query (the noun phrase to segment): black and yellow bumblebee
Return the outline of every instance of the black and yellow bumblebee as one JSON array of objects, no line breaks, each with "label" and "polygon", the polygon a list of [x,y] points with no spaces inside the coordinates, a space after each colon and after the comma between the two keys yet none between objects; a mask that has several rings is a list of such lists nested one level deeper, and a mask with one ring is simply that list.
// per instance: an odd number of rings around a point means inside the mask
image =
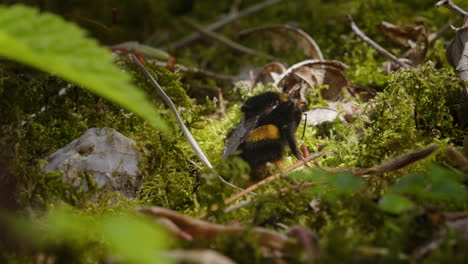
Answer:
[{"label": "black and yellow bumblebee", "polygon": [[302,112],[297,105],[286,96],[280,93],[274,92],[265,92],[250,98],[245,102],[241,108],[243,116],[239,123],[228,135],[224,150],[223,156],[228,158],[235,150],[240,150],[240,156],[250,165],[253,170],[263,166],[269,162],[276,162],[282,159],[285,148],[288,145],[293,155],[302,160],[302,155],[298,150],[295,137],[295,134],[302,117]]}]

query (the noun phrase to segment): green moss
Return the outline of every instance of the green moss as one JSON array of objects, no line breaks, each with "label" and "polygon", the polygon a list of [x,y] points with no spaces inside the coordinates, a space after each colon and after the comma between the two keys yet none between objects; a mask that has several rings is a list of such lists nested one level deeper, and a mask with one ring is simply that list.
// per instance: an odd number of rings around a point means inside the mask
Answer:
[{"label": "green moss", "polygon": [[[401,51],[386,42],[376,26],[383,19],[401,26],[421,19],[427,23],[430,31],[434,31],[451,19],[452,14],[443,8],[434,9],[429,1],[397,1],[383,0],[361,1],[318,1],[281,3],[238,21],[235,26],[227,27],[223,33],[234,40],[239,29],[294,20],[297,25],[313,36],[327,59],[340,59],[350,66],[345,72],[350,81],[375,89],[380,93],[368,104],[366,113],[350,125],[335,121],[320,127],[308,128],[303,142],[313,152],[334,150],[334,154],[316,159],[321,165],[331,167],[370,167],[397,156],[436,143],[442,147],[439,153],[398,171],[367,177],[365,187],[356,192],[337,195],[332,199],[312,193],[306,188],[292,189],[297,183],[288,178],[272,182],[256,190],[257,196],[246,196],[254,202],[230,213],[210,212],[209,208],[234,194],[233,190],[221,182],[213,171],[206,170],[185,139],[170,111],[164,105],[154,88],[134,66],[123,60],[116,62],[124,69],[132,73],[137,84],[142,87],[162,112],[175,133],[165,137],[134,115],[50,74],[44,73],[4,60],[0,61],[0,121],[2,132],[0,139],[1,156],[11,160],[8,169],[19,183],[17,199],[22,207],[41,208],[67,203],[92,215],[99,215],[105,212],[118,212],[140,205],[158,205],[194,216],[207,211],[212,222],[231,224],[235,222],[248,226],[263,226],[284,233],[277,223],[289,226],[297,224],[303,225],[319,235],[319,248],[322,262],[397,263],[406,262],[414,249],[432,238],[439,229],[421,211],[426,207],[442,210],[466,210],[466,201],[425,201],[409,196],[419,207],[400,215],[390,215],[378,209],[377,200],[398,180],[415,171],[427,171],[427,163],[447,161],[442,152],[448,144],[459,144],[468,131],[454,117],[453,106],[467,99],[463,91],[466,84],[456,78],[445,62],[445,39],[436,41],[427,56],[435,63],[427,63],[420,68],[385,75],[380,64],[387,60],[352,34],[344,14],[351,13],[359,26],[372,38],[397,54]],[[260,85],[254,89],[234,88],[227,82],[217,82],[195,75],[185,75],[148,64],[149,69],[177,106],[185,122],[214,166],[218,174],[239,185],[248,185],[249,167],[240,159],[223,159],[221,155],[226,134],[239,120],[242,100],[273,87]],[[59,173],[46,174],[40,169],[47,155],[64,146],[91,127],[112,127],[135,140],[145,153],[139,165],[144,182],[135,199],[128,199],[115,193],[103,192],[95,188],[83,189],[66,184]],[[243,55],[222,45],[206,41],[176,52],[179,63],[235,75],[248,64],[259,67],[267,63],[264,59]],[[240,236],[224,236],[209,244],[185,243],[184,248],[211,247],[241,263],[264,263],[269,260],[261,259],[258,244],[248,233]],[[113,36],[102,36],[102,41],[111,43],[111,39],[140,39],[155,30],[154,25],[167,25],[154,35],[168,29],[168,24],[179,21],[166,12],[167,2],[156,7],[145,2],[132,7],[132,15],[144,13],[156,18],[139,30]],[[421,261],[429,263],[463,260],[466,241],[458,239],[456,247],[449,238],[443,245]],[[227,12],[231,5],[217,1],[195,2],[187,12],[203,24],[217,20],[214,11]],[[225,115],[213,115],[218,88],[222,88],[228,107]],[[277,55],[290,64],[302,59],[300,51],[295,50]],[[98,252],[91,252],[95,247],[81,247],[79,260],[86,258],[102,260]],[[159,43],[167,44],[190,31],[174,24],[177,32]],[[261,41],[241,42],[262,51],[272,52],[268,44]],[[69,6],[53,6],[52,1],[46,1],[48,8],[67,14]],[[312,210],[308,204],[314,199],[320,201],[319,211]],[[24,263],[21,256],[8,257],[8,262]],[[256,1],[242,1],[241,9]],[[62,88],[66,88],[66,95],[57,95]],[[295,158],[287,156],[286,163],[294,162]],[[90,17],[99,16],[99,7]],[[279,189],[291,189],[274,195]],[[99,30],[92,29],[92,34],[99,35]],[[449,32],[444,37],[451,38],[453,34]],[[297,138],[303,133],[299,128]],[[320,99],[315,104],[324,104]]]}]

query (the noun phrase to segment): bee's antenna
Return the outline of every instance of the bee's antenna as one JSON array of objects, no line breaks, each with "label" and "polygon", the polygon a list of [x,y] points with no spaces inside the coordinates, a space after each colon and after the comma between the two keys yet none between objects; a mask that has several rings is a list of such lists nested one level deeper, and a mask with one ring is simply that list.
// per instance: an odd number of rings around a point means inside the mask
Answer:
[{"label": "bee's antenna", "polygon": [[305,117],[304,125],[303,127],[303,131],[301,139],[302,141],[305,135],[306,128],[307,122],[307,113],[304,113]]}]

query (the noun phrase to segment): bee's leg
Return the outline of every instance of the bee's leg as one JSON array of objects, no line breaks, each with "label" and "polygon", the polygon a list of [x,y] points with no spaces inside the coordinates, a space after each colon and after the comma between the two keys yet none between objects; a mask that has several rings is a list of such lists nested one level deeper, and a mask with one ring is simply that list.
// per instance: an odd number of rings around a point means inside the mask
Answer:
[{"label": "bee's leg", "polygon": [[310,153],[306,145],[304,144],[302,144],[300,148],[299,149],[299,150],[301,153],[303,157],[307,157],[311,154]]},{"label": "bee's leg", "polygon": [[272,162],[275,166],[280,172],[283,176],[284,175],[286,171],[285,170],[283,163],[283,159],[279,159],[277,160]]},{"label": "bee's leg", "polygon": [[295,132],[293,128],[291,127],[283,127],[283,132],[286,137],[288,143],[292,153],[297,159],[303,161],[305,165],[306,166],[310,168],[311,168],[311,166],[305,162],[304,157],[303,157],[301,152],[297,147],[297,145],[294,133]]},{"label": "bee's leg", "polygon": [[301,148],[298,149],[298,151],[300,155],[300,160],[302,160],[303,161],[305,166],[309,168],[313,168],[307,163],[306,162],[304,158],[309,156],[310,154],[306,145],[304,144],[302,144]]}]

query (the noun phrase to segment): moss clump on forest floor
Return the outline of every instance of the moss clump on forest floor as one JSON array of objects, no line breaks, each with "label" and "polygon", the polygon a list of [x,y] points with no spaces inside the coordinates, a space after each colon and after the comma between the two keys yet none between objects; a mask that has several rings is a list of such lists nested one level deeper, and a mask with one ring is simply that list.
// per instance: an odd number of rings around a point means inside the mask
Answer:
[{"label": "moss clump on forest floor", "polygon": [[[431,9],[433,4],[426,1],[399,1],[398,6],[387,0],[374,0],[357,3],[343,0],[324,3],[313,1],[309,3],[293,2],[274,7],[263,12],[277,23],[288,21],[292,9],[301,28],[310,33],[323,48],[327,58],[341,59],[351,66],[345,74],[353,82],[377,89],[381,93],[366,107],[371,119],[362,116],[349,126],[336,121],[324,128],[327,133],[321,133],[318,128],[309,129],[303,142],[314,152],[325,145],[325,150],[334,150],[334,154],[317,160],[321,165],[331,167],[370,167],[409,151],[419,149],[434,143],[441,145],[439,154],[395,172],[372,176],[366,179],[366,185],[357,191],[332,196],[320,195],[307,188],[271,194],[282,188],[293,188],[294,182],[288,178],[276,181],[258,190],[253,203],[243,208],[226,214],[219,211],[211,214],[210,221],[227,224],[240,223],[249,226],[261,226],[283,232],[281,226],[299,224],[319,234],[319,250],[323,263],[362,262],[409,262],[409,256],[414,249],[432,238],[439,229],[424,213],[426,206],[441,210],[468,210],[466,201],[427,200],[410,196],[417,206],[400,215],[386,213],[379,209],[377,201],[385,193],[391,191],[394,183],[414,172],[427,170],[429,162],[446,162],[442,149],[449,144],[460,144],[461,136],[468,134],[466,128],[459,127],[451,106],[466,96],[461,88],[466,84],[456,78],[452,72],[442,68],[444,48],[443,41],[437,41],[427,57],[436,60],[435,65],[428,63],[418,70],[412,70],[386,75],[379,69],[383,58],[351,34],[345,18],[335,16],[336,9],[343,13],[351,10],[358,24],[372,37],[385,46],[385,42],[374,26],[379,22],[404,9],[413,10],[428,9],[426,19],[438,20],[429,26],[434,31],[449,19],[447,13]],[[17,64],[2,60],[0,64],[0,111],[2,130],[0,138],[1,157],[10,160],[8,169],[17,182],[16,198],[21,207],[37,208],[49,208],[61,203],[67,203],[93,216],[106,212],[118,212],[141,205],[156,205],[173,209],[195,217],[234,193],[211,172],[200,169],[202,165],[183,136],[171,114],[162,104],[156,92],[144,77],[129,64],[120,61],[121,66],[132,73],[138,85],[144,89],[169,121],[173,130],[171,136],[163,136],[137,117],[75,86],[46,73],[42,73]],[[64,146],[91,127],[112,127],[127,136],[133,138],[146,153],[141,162],[141,170],[144,181],[136,199],[128,199],[113,193],[104,193],[95,189],[84,190],[65,184],[60,174],[46,174],[40,170],[45,156]],[[200,78],[194,78],[147,65],[178,107],[184,120],[220,175],[239,184],[245,183],[249,170],[243,161],[236,159],[225,160],[221,158],[224,138],[227,132],[240,118],[238,97],[259,92],[266,87],[242,93],[234,89],[225,92],[226,99],[230,100],[226,115],[221,118],[208,116],[214,111],[214,102],[198,89],[210,86],[210,95],[216,93],[216,82]],[[190,65],[203,61],[208,69],[236,74],[246,62],[261,67],[266,61],[238,54],[225,47],[217,46],[208,49],[204,46],[195,46],[177,54],[181,62]],[[260,256],[257,243],[247,235],[239,237],[225,237],[209,245],[241,263],[266,263]],[[422,260],[428,262],[466,260],[465,239],[458,240],[454,247],[452,235],[443,246]],[[266,24],[269,20],[260,15],[239,22],[244,28]],[[201,21],[210,19],[206,14],[211,2],[197,3],[194,8]],[[284,59],[291,63],[302,57],[296,52]],[[319,202],[318,212],[308,206],[313,199]],[[186,248],[198,248],[198,244],[187,242],[181,245]],[[401,24],[415,22],[408,16],[400,20]],[[216,6],[217,10],[226,10],[226,2]],[[52,248],[50,254],[61,253],[60,249]],[[60,89],[66,89],[66,95],[58,96]],[[291,164],[296,159],[289,157],[285,160]],[[197,96],[198,101],[190,98],[188,94]],[[234,34],[234,30],[228,29],[228,34]]]},{"label": "moss clump on forest floor", "polygon": [[[174,135],[164,137],[152,128],[140,118],[121,109],[71,84],[65,82],[49,74],[36,71],[24,66],[9,62],[2,62],[1,69],[5,77],[3,81],[4,86],[2,99],[17,103],[22,111],[10,107],[6,104],[2,104],[2,115],[6,117],[2,122],[2,156],[11,161],[8,169],[12,171],[19,188],[17,200],[24,206],[46,206],[52,201],[62,200],[75,206],[82,207],[91,206],[85,202],[98,190],[85,190],[66,185],[59,174],[46,174],[40,170],[45,157],[80,136],[86,129],[94,127],[111,127],[138,142],[139,147],[147,151],[142,163],[142,175],[147,181],[141,189],[140,200],[134,200],[135,204],[141,203],[159,205],[175,209],[194,208],[193,192],[197,181],[196,174],[197,168],[189,160],[197,160],[181,133],[174,125]],[[179,76],[161,68],[155,68],[156,74],[160,76],[159,80],[166,88],[169,94],[180,107],[181,114],[191,128],[199,126],[204,120],[200,117],[213,109],[213,103],[196,104],[186,94],[179,80]],[[139,83],[149,92],[156,104],[164,108],[151,86],[139,79]],[[168,110],[164,110],[172,125],[176,123],[171,117]],[[31,92],[38,93],[37,97],[23,95]],[[59,95],[60,90],[65,91],[65,95]],[[166,192],[174,196],[168,199]],[[14,74],[18,70],[22,74]],[[174,198],[177,194],[181,198]]]},{"label": "moss clump on forest floor", "polygon": [[[448,144],[459,144],[462,137],[468,130],[454,119],[451,106],[466,98],[465,82],[460,80],[452,72],[442,69],[435,69],[433,64],[429,62],[420,69],[393,73],[387,86],[368,104],[366,112],[370,118],[363,116],[347,127],[340,122],[333,123],[327,136],[318,136],[316,127],[303,139],[311,149],[320,144],[327,145],[325,149],[335,151],[333,155],[320,160],[321,164],[331,167],[371,167],[402,154],[423,148],[432,144],[438,144],[441,150],[438,154],[397,171],[368,177],[366,181],[366,187],[357,193],[337,196],[332,201],[305,191],[292,191],[275,195],[269,195],[272,191],[291,186],[288,181],[278,181],[259,191],[260,197],[254,198],[255,202],[237,212],[215,215],[217,220],[226,223],[233,221],[240,221],[246,224],[263,225],[276,229],[278,223],[289,225],[297,223],[308,227],[322,236],[321,247],[324,259],[333,262],[349,258],[354,255],[363,261],[387,261],[406,262],[412,250],[431,238],[438,229],[419,209],[400,216],[390,215],[380,210],[375,202],[399,179],[414,172],[425,171],[431,162],[442,162],[446,161],[443,151]],[[434,200],[428,202],[423,199],[420,204],[442,210],[466,210],[466,200],[458,202],[450,202]],[[315,214],[308,205],[312,199],[319,199],[321,211]],[[366,248],[386,248],[385,253],[367,253]],[[355,253],[363,252],[361,256]]]},{"label": "moss clump on forest floor", "polygon": [[[16,144],[11,170],[18,179],[20,194],[17,198],[23,206],[50,206],[60,200],[93,214],[119,208],[129,208],[139,205],[156,205],[180,211],[194,216],[234,193],[214,177],[199,169],[200,164],[167,111],[170,122],[175,132],[172,136],[166,137],[155,131],[140,119],[80,89],[40,72],[26,71],[28,75],[22,80],[39,76],[36,80],[47,80],[47,85],[37,85],[49,89],[48,107],[33,118],[27,117],[35,111],[26,112],[17,120],[3,125],[3,145],[8,149],[12,149],[11,141]],[[356,193],[340,195],[331,200],[317,196],[305,189],[273,195],[273,191],[294,185],[290,180],[279,180],[258,191],[259,196],[248,206],[228,214],[214,214],[213,221],[221,223],[240,222],[247,225],[278,229],[278,223],[289,225],[299,224],[309,228],[320,236],[320,250],[324,260],[331,261],[345,259],[370,247],[384,247],[389,251],[382,256],[356,255],[356,259],[373,260],[404,261],[411,250],[421,242],[430,239],[436,229],[422,214],[414,212],[400,216],[393,216],[381,211],[372,199],[380,197],[394,181],[409,173],[423,169],[430,161],[443,160],[443,156],[436,156],[426,161],[410,166],[400,171],[372,177],[369,181],[369,188]],[[316,144],[327,144],[327,149],[333,149],[336,154],[319,160],[323,165],[335,167],[370,167],[394,156],[434,143],[444,145],[455,142],[464,131],[454,123],[450,111],[450,105],[460,98],[459,93],[463,83],[447,71],[435,69],[430,63],[419,69],[394,74],[388,85],[371,103],[368,111],[374,114],[370,120],[363,117],[348,126],[336,121],[330,128],[329,136],[318,136],[314,128],[303,141],[314,149]],[[40,170],[41,158],[70,142],[89,127],[112,127],[136,140],[146,151],[141,168],[145,182],[136,198],[132,201],[114,194],[102,194],[88,202],[89,197],[95,195],[96,190],[85,191],[65,184],[59,174],[45,174]],[[229,109],[226,117],[220,119],[203,117],[213,105],[196,104],[186,95],[177,75],[160,68],[152,68],[155,74],[177,103],[181,104],[182,114],[204,150],[209,150],[208,155],[222,176],[230,178],[249,173],[241,161],[220,159],[224,135],[237,121],[239,114],[235,106]],[[238,260],[237,247],[225,246],[240,242],[237,238],[228,237],[217,242],[213,246],[220,249],[230,248],[224,253]],[[314,214],[308,203],[313,199],[320,199],[320,211]],[[151,96],[152,88],[137,74],[136,80]],[[58,96],[58,92],[65,84],[68,88],[66,96]],[[247,240],[247,244],[238,249],[255,248],[255,242]],[[10,99],[21,101],[20,92]],[[37,104],[42,105],[45,101],[38,100]],[[18,85],[17,89],[29,89]],[[12,85],[18,80],[10,79]],[[160,100],[153,94],[156,103]],[[22,119],[28,121],[21,126]],[[188,242],[187,247],[195,247]],[[263,259],[256,258],[260,264]],[[463,208],[449,206],[445,208]],[[442,257],[437,252],[436,258]]]}]

